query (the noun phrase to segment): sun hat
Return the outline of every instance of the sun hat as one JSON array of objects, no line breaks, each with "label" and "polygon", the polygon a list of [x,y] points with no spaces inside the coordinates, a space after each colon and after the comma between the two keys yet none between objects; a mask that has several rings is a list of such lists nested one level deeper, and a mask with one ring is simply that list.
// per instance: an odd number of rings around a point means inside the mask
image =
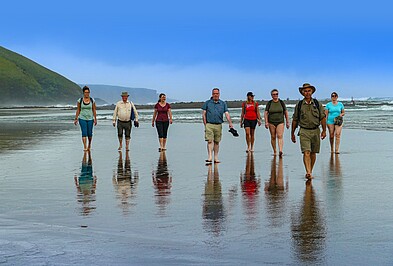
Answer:
[{"label": "sun hat", "polygon": [[124,96],[128,97],[128,95],[129,97],[128,92],[122,92],[121,94],[122,98]]},{"label": "sun hat", "polygon": [[301,95],[302,94],[303,95],[302,91],[304,90],[302,89],[310,88],[312,89],[312,93],[314,93],[316,90],[316,88],[308,83],[304,83],[302,87],[299,87],[299,91]]},{"label": "sun hat", "polygon": [[252,94],[254,93],[250,91],[250,92],[247,93],[247,96],[251,96],[254,97],[256,95]]}]

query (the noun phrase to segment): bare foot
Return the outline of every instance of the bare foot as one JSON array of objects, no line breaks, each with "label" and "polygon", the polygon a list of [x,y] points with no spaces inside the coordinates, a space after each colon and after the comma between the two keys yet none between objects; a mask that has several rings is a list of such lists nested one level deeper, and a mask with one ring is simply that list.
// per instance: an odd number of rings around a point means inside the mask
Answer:
[{"label": "bare foot", "polygon": [[313,178],[311,174],[307,173],[305,176],[306,179],[311,180]]},{"label": "bare foot", "polygon": [[279,153],[279,157],[282,157],[283,156],[283,152],[281,150]]},{"label": "bare foot", "polygon": [[118,149],[120,152],[122,150],[122,146],[119,146]]}]

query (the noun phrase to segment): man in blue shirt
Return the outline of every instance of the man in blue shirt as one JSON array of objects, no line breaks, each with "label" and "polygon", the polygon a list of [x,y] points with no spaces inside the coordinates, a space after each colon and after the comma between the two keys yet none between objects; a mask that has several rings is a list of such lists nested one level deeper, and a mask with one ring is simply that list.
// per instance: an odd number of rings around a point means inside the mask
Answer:
[{"label": "man in blue shirt", "polygon": [[203,112],[203,122],[205,126],[205,139],[207,142],[208,159],[206,159],[206,163],[211,164],[213,156],[212,155],[214,150],[214,162],[219,163],[218,157],[219,147],[219,142],[221,141],[222,131],[223,115],[225,115],[229,124],[229,128],[233,128],[232,122],[229,114],[227,104],[223,101],[219,99],[220,95],[220,91],[217,87],[212,90],[212,97],[204,103],[202,108]]}]

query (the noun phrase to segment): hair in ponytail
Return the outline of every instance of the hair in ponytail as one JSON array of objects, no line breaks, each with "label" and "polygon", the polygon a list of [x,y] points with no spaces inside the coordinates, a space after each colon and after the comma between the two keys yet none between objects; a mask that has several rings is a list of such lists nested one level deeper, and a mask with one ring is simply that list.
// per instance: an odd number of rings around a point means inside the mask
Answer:
[{"label": "hair in ponytail", "polygon": [[162,101],[161,100],[162,95],[163,96],[167,96],[163,93],[160,93],[159,96],[158,102]]}]

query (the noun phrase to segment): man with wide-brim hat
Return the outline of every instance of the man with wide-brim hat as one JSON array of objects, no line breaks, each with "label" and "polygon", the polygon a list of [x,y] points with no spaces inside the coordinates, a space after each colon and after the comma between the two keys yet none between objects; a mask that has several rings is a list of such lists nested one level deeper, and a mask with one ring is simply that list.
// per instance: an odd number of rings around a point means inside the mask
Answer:
[{"label": "man with wide-brim hat", "polygon": [[299,90],[300,94],[304,95],[303,94],[303,89],[310,88],[312,89],[312,94],[315,93],[316,89],[316,88],[308,83],[304,83],[302,87],[299,87]]},{"label": "man with wide-brim hat", "polygon": [[[325,139],[326,135],[326,118],[324,108],[322,104],[312,97],[313,94],[316,90],[316,88],[308,83],[304,83],[302,87],[299,87],[299,92],[305,97],[296,104],[293,116],[292,123],[291,136],[292,142],[296,143],[295,131],[298,125],[300,128],[298,134],[300,138],[300,144],[303,155],[303,160],[306,172],[305,178],[309,180],[313,178],[312,173],[313,167],[316,161],[316,155],[320,150],[320,139]],[[322,133],[320,130],[320,125],[322,125]]]},{"label": "man with wide-brim hat", "polygon": [[122,149],[122,144],[123,134],[124,132],[126,147],[126,151],[129,151],[129,147],[131,132],[132,124],[131,117],[132,109],[135,116],[134,123],[138,123],[138,114],[136,109],[133,103],[128,100],[129,95],[127,91],[123,91],[121,94],[122,100],[117,102],[115,108],[113,115],[113,126],[115,127],[117,121],[117,130],[119,142],[119,146],[118,150],[121,151]]}]

